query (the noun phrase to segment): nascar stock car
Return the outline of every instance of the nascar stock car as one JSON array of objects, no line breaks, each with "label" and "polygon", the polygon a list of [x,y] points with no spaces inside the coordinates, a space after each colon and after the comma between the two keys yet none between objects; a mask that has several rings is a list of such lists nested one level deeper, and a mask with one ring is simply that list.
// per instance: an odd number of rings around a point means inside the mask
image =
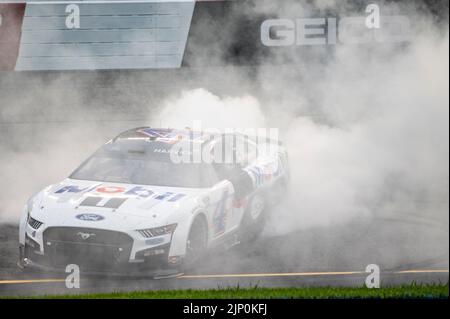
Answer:
[{"label": "nascar stock car", "polygon": [[[100,148],[66,179],[59,183],[47,187],[32,197],[25,206],[20,222],[20,259],[18,265],[23,268],[37,268],[63,270],[68,264],[77,264],[85,272],[137,273],[167,270],[181,271],[193,265],[208,251],[255,239],[263,228],[270,207],[282,198],[288,182],[287,152],[280,142],[266,139],[262,142],[254,138],[238,133],[224,134],[220,137],[190,130],[161,129],[142,127],[123,132]],[[175,161],[173,155],[188,154],[193,157],[198,150],[211,156],[209,161]],[[218,154],[228,153],[233,156],[233,161],[217,160]],[[275,146],[271,152],[266,146]],[[236,147],[238,141],[243,147]],[[195,145],[191,150],[186,146]]]}]

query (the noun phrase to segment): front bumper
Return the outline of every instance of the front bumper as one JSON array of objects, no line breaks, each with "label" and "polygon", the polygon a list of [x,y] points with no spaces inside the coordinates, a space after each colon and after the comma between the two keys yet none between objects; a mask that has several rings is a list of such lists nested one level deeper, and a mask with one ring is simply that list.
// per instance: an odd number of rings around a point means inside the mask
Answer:
[{"label": "front bumper", "polygon": [[[27,234],[25,236],[25,244],[20,247],[21,256],[19,262],[26,267],[58,271],[65,271],[67,265],[74,264],[79,266],[81,272],[88,273],[103,273],[132,274],[146,273],[163,269],[173,269],[177,267],[179,260],[173,257],[169,259],[170,242],[155,246],[142,249],[134,253],[131,259],[131,255],[134,239],[126,233],[106,230],[68,227],[55,227],[44,230],[41,243]],[[87,239],[79,234],[91,234]]]}]

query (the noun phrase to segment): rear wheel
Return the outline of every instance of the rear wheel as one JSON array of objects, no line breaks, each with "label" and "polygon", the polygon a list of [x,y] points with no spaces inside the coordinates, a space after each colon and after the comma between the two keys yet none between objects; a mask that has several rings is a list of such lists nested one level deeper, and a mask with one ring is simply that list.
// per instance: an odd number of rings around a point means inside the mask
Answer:
[{"label": "rear wheel", "polygon": [[243,218],[240,229],[240,240],[244,242],[250,242],[256,240],[262,232],[264,228],[266,220],[267,210],[266,202],[262,194],[255,194],[250,200],[250,201]]},{"label": "rear wheel", "polygon": [[207,226],[206,222],[204,218],[199,215],[194,221],[192,225],[189,233],[187,242],[186,247],[186,254],[184,260],[184,267],[191,267],[203,256],[206,251],[207,245]]}]

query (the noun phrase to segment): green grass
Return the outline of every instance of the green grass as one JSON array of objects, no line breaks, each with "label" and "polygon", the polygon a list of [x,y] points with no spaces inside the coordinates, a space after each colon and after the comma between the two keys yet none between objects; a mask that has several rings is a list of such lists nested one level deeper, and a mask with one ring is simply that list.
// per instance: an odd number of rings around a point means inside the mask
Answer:
[{"label": "green grass", "polygon": [[41,298],[76,298],[99,299],[196,299],[232,299],[247,298],[252,299],[279,298],[283,299],[290,298],[325,298],[330,299],[341,298],[449,298],[449,288],[448,283],[437,285],[419,285],[415,284],[402,286],[384,287],[377,289],[342,287],[278,288],[261,288],[257,287],[251,288],[231,288],[207,290],[170,290],[122,292],[99,294],[87,294],[54,296],[45,296]]}]

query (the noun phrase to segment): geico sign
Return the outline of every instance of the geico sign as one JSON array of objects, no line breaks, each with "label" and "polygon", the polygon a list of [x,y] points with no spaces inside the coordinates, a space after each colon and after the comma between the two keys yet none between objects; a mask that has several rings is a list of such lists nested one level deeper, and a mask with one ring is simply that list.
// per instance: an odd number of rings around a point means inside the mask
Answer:
[{"label": "geico sign", "polygon": [[410,23],[408,18],[404,16],[384,16],[380,18],[380,25],[376,28],[368,28],[366,21],[366,17],[348,17],[340,18],[338,22],[336,18],[310,18],[288,19],[269,19],[264,21],[261,25],[261,42],[266,46],[318,45],[332,45],[338,42],[345,44],[360,44],[374,42],[402,42],[410,40]]}]

